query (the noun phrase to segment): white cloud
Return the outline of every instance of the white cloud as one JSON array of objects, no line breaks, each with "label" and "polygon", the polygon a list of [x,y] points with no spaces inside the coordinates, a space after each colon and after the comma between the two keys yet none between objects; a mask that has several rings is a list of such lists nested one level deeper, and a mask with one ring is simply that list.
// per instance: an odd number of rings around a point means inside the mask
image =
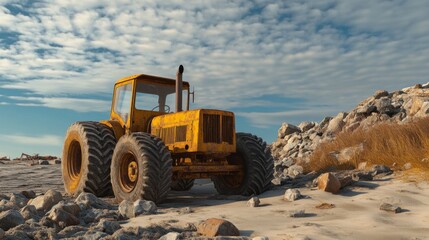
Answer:
[{"label": "white cloud", "polygon": [[18,101],[14,104],[21,106],[46,107],[60,109],[67,109],[79,112],[108,112],[110,109],[111,102],[102,100],[94,99],[75,98],[53,97],[31,97],[11,96],[10,99]]},{"label": "white cloud", "polygon": [[0,135],[1,141],[9,141],[17,144],[28,145],[53,146],[61,146],[63,142],[63,137],[55,135],[51,135],[31,136],[21,135],[3,134],[5,135]]},{"label": "white cloud", "polygon": [[[302,108],[306,110],[293,113],[294,119],[319,116],[326,113],[350,109],[355,104],[378,89],[394,90],[420,82],[427,82],[429,55],[429,18],[427,14],[429,6],[427,1],[324,1],[218,1],[214,2],[198,1],[184,4],[177,1],[147,1],[143,2],[127,1],[100,2],[91,0],[72,4],[68,1],[59,0],[52,2],[40,2],[22,11],[29,11],[27,15],[13,13],[3,6],[0,10],[0,31],[18,33],[17,41],[10,44],[0,43],[0,77],[9,81],[0,84],[1,88],[18,89],[37,96],[19,104],[71,109],[79,111],[106,110],[111,103],[90,99],[78,100],[81,94],[111,95],[113,84],[118,78],[137,73],[142,73],[173,77],[178,64],[185,64],[185,79],[196,85],[198,106],[226,109],[278,104],[274,102],[248,100],[273,95],[302,99]],[[243,115],[257,117],[256,125],[262,126],[264,121],[277,126],[282,114],[286,121],[290,113],[286,102],[279,105],[277,113],[270,114],[240,111]],[[319,112],[317,104],[325,105],[326,111]]]}]

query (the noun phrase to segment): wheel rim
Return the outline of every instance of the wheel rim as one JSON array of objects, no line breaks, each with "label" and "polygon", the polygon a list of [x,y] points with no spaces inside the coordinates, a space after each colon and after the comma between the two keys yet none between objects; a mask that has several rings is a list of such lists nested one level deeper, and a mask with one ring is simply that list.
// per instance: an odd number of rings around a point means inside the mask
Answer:
[{"label": "wheel rim", "polygon": [[77,141],[73,141],[70,145],[67,157],[67,172],[72,182],[76,182],[80,179],[81,175],[82,157],[82,153],[80,143]]},{"label": "wheel rim", "polygon": [[126,153],[120,160],[120,167],[119,171],[120,185],[123,191],[128,193],[132,191],[135,187],[137,183],[138,175],[138,164],[134,155],[130,153]]}]

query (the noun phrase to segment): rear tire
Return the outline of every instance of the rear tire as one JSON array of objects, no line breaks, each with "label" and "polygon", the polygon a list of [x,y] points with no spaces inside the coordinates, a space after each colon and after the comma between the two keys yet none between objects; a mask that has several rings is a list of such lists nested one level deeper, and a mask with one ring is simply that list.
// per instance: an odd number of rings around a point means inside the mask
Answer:
[{"label": "rear tire", "polygon": [[172,181],[171,189],[175,191],[187,191],[191,189],[193,187],[195,179],[180,179],[178,180]]},{"label": "rear tire", "polygon": [[228,157],[229,164],[238,164],[243,166],[243,174],[219,176],[213,178],[214,185],[218,192],[219,193],[225,195],[243,195],[247,196],[260,194],[269,189],[273,178],[274,166],[274,162],[270,150],[262,139],[253,135],[245,133],[236,133],[237,147],[237,152]]},{"label": "rear tire", "polygon": [[112,195],[110,179],[110,166],[113,152],[116,142],[113,131],[105,125],[97,122],[77,122],[70,126],[67,132],[63,149],[62,164],[62,173],[65,190],[68,194],[76,196],[83,192],[88,192],[100,197]]},{"label": "rear tire", "polygon": [[111,181],[114,194],[118,202],[125,200],[134,201],[140,199],[150,200],[156,203],[161,202],[166,199],[171,187],[172,175],[172,160],[170,152],[161,139],[147,133],[140,132],[122,136],[118,142],[114,151],[111,167]]}]

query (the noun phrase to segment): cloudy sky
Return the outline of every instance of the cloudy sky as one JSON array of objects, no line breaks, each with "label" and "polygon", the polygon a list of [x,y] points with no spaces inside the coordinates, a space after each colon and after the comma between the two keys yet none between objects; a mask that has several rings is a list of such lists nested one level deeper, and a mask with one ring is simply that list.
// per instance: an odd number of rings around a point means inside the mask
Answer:
[{"label": "cloudy sky", "polygon": [[319,121],[325,116],[348,110],[378,89],[393,90],[429,81],[429,1],[380,0],[342,1],[329,0],[311,1],[259,1],[134,1],[130,0],[104,1],[91,0],[81,1],[58,0],[50,1],[0,0],[0,155],[17,156],[22,152],[60,155],[65,131],[70,124],[79,120],[99,120],[108,118],[113,84],[119,78],[138,73],[174,77],[177,66],[182,63],[185,67],[185,79],[195,86],[196,102],[192,108],[212,108],[230,110],[236,113],[238,130],[258,134],[268,142],[275,140],[277,130],[282,122]]}]

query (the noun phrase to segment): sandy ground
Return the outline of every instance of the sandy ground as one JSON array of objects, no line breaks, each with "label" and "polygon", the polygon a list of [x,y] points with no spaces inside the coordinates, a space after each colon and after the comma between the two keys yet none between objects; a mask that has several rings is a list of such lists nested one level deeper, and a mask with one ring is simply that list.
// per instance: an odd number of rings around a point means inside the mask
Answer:
[{"label": "sandy ground", "polygon": [[[199,180],[189,192],[171,192],[167,202],[159,206],[159,214],[139,217],[130,220],[122,226],[148,226],[154,224],[166,224],[182,226],[188,223],[197,223],[210,217],[223,218],[232,222],[240,229],[243,236],[266,236],[272,239],[314,239],[429,239],[429,184],[425,182],[419,183],[402,181],[388,177],[379,181],[363,182],[343,190],[335,195],[314,189],[304,188],[299,189],[306,198],[291,202],[283,200],[284,187],[278,187],[259,196],[261,200],[261,206],[257,208],[251,208],[246,206],[247,199],[239,196],[224,197],[217,194],[211,182],[206,180]],[[51,188],[56,189],[63,192],[60,165],[36,166],[29,166],[24,163],[20,164],[0,164],[0,193],[18,192],[24,190],[33,190],[40,194]],[[379,210],[379,204],[384,201],[397,204],[405,210],[397,214]],[[305,210],[305,217],[297,218],[289,217],[289,211]],[[314,206],[322,203],[328,203],[336,205],[331,209],[318,209]],[[192,213],[186,213],[184,207],[191,207]]]}]

